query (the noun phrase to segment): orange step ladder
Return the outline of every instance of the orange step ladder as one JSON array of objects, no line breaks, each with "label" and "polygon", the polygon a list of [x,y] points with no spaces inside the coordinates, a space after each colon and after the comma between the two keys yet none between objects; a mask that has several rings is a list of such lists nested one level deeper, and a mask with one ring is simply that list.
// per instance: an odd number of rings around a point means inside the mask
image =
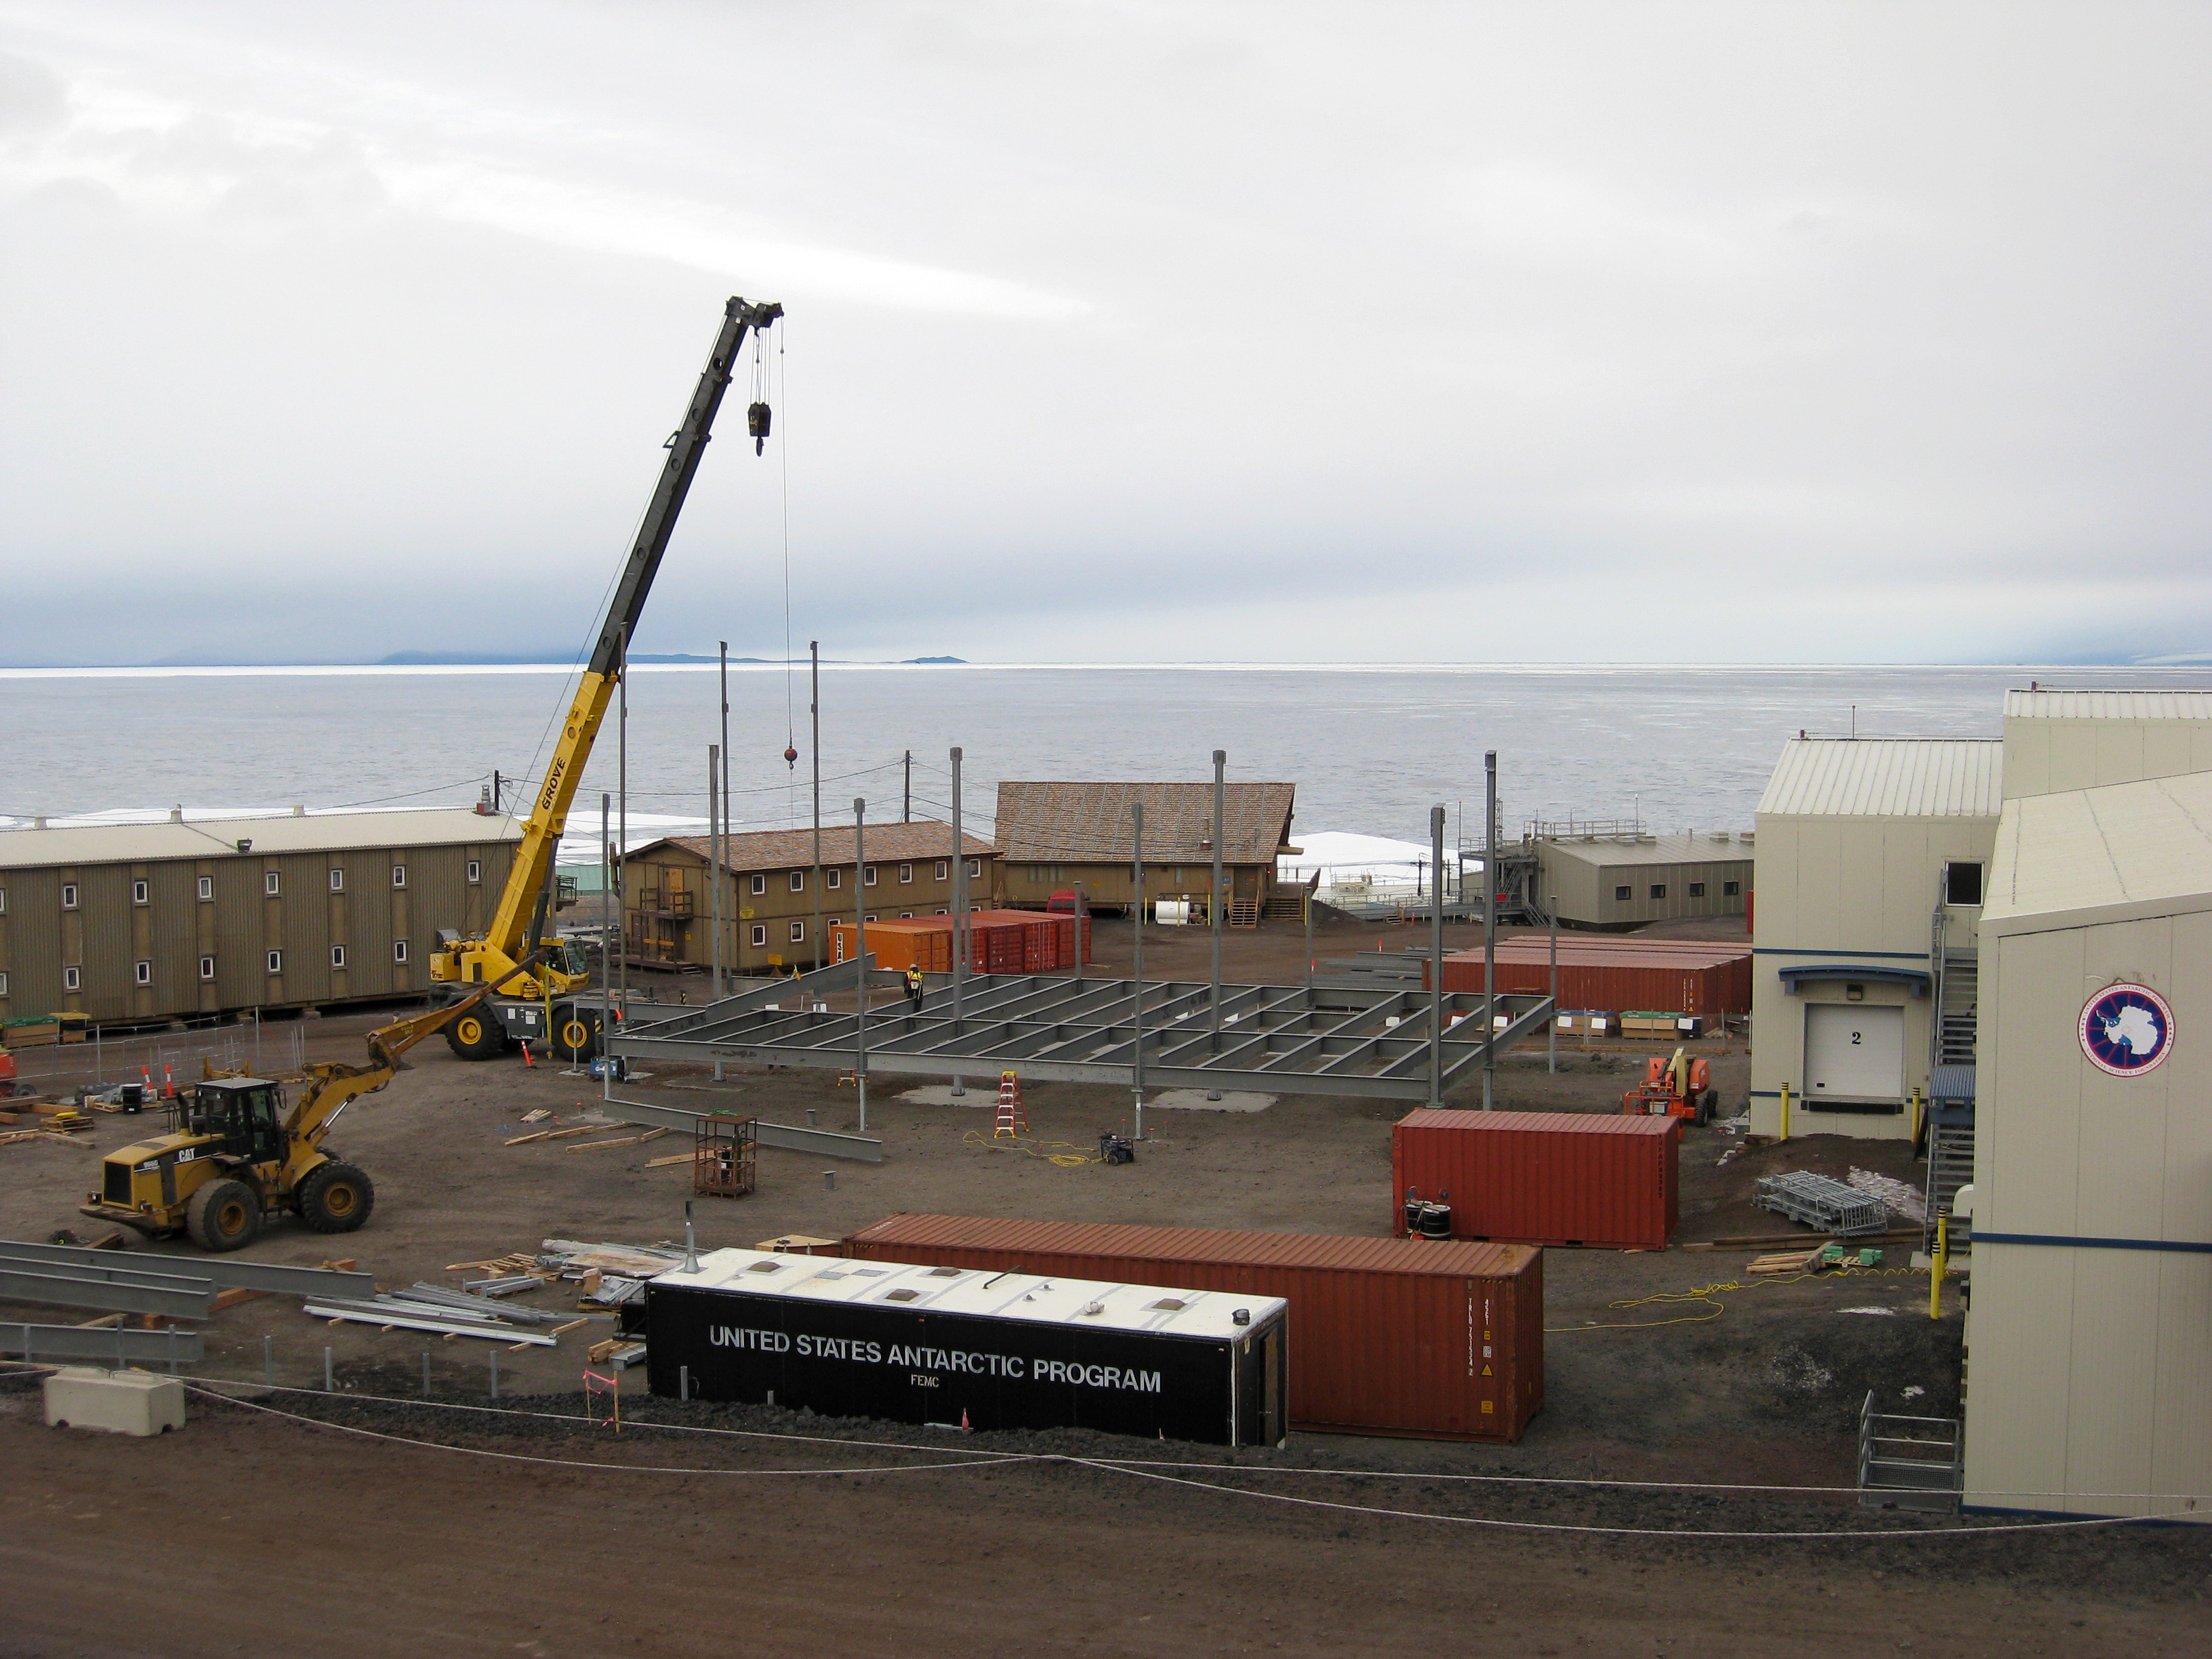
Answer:
[{"label": "orange step ladder", "polygon": [[996,1120],[993,1138],[1016,1138],[1029,1132],[1018,1077],[1010,1070],[1002,1073],[998,1097]]}]

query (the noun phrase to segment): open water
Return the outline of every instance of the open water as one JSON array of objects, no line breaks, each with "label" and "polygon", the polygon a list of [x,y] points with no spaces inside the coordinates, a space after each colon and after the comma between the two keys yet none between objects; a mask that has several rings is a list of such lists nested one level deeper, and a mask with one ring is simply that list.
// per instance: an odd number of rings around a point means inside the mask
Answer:
[{"label": "open water", "polygon": [[[988,835],[993,784],[1001,778],[1211,779],[1211,751],[1226,750],[1230,778],[1295,782],[1297,826],[1426,841],[1429,806],[1442,802],[1478,841],[1486,749],[1499,752],[1503,819],[1510,835],[1528,818],[1639,817],[1654,830],[1746,829],[1784,740],[1796,734],[1940,737],[2000,735],[2002,691],[2011,685],[2212,687],[2212,670],[1960,666],[1342,665],[825,666],[821,684],[824,817],[848,817],[856,795],[877,820],[904,811],[902,752],[913,751],[913,813],[943,817],[949,798],[947,748],[963,745],[969,821]],[[468,805],[493,771],[535,780],[570,689],[566,669],[378,669],[0,671],[0,813],[19,819],[128,809]],[[628,751],[633,820],[703,818],[708,744],[717,740],[714,668],[638,665],[631,672]],[[732,668],[730,721],[735,829],[795,827],[810,817],[806,671]],[[599,793],[616,788],[617,744],[611,718],[591,763],[572,829],[595,830]],[[795,769],[781,758],[788,742],[803,751]]]}]

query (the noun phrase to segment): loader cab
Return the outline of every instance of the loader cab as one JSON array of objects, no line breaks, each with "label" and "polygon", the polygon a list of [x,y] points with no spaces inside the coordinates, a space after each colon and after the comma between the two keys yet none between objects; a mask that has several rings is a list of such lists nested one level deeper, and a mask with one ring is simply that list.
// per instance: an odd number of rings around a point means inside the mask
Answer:
[{"label": "loader cab", "polygon": [[179,1127],[186,1133],[218,1137],[222,1144],[212,1150],[220,1154],[246,1158],[258,1164],[276,1161],[284,1155],[285,1138],[283,1122],[286,1105],[282,1086],[268,1080],[244,1078],[222,1079],[199,1084],[182,1103]]}]

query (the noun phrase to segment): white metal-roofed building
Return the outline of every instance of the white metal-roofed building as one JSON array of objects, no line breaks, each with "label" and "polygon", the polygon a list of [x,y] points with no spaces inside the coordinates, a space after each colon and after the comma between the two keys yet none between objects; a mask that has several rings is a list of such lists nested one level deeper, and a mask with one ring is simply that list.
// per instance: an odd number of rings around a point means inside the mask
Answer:
[{"label": "white metal-roofed building", "polygon": [[1547,907],[1555,896],[1563,925],[1600,930],[1621,930],[1654,921],[1744,915],[1753,874],[1753,836],[1727,832],[1700,834],[1620,834],[1534,837],[1524,845],[1537,859],[1535,900]]},{"label": "white metal-roofed building", "polygon": [[1967,1333],[1972,1392],[1966,1426],[1966,1502],[1991,1509],[2212,1518],[2212,772],[2020,797],[2005,805],[1980,932],[1987,1001],[1972,1213],[1973,1294]]},{"label": "white metal-roofed building", "polygon": [[2212,769],[2212,690],[2033,690],[2008,691],[2004,708],[2004,794],[2008,799]]},{"label": "white metal-roofed building", "polygon": [[314,814],[298,808],[290,815],[82,825],[0,831],[0,1018],[41,1018],[58,1012],[83,1013],[97,1023],[149,1023],[424,993],[438,928],[480,929],[495,907],[521,833],[514,819],[460,809]]},{"label": "white metal-roofed building", "polygon": [[1972,926],[2002,806],[2002,746],[1997,740],[1797,738],[1788,743],[1757,811],[1752,1123],[1755,1133],[1778,1133],[1784,1086],[1791,1097],[1792,1131],[1906,1138],[1915,1127],[1905,1108],[1914,1089],[1928,1090],[1934,1065],[1972,1066],[1975,1002]]}]

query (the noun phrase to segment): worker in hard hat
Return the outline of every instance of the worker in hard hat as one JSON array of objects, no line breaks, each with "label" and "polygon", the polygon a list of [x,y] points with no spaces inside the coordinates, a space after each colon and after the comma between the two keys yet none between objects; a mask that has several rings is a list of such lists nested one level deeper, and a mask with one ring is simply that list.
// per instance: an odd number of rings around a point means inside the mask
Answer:
[{"label": "worker in hard hat", "polygon": [[925,991],[925,981],[923,973],[918,966],[909,966],[905,971],[906,987],[913,1009],[918,1012],[922,1007]]}]

